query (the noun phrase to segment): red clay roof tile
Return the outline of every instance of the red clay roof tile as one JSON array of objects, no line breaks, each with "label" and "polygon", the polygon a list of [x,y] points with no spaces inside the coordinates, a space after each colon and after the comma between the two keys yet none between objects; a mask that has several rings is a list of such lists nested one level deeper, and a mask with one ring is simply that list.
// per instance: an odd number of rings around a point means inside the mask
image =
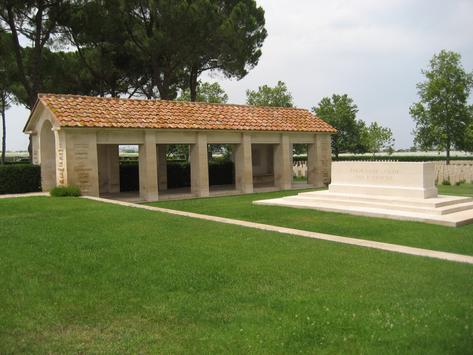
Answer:
[{"label": "red clay roof tile", "polygon": [[207,103],[158,100],[125,99],[53,94],[40,94],[37,99],[48,107],[54,114],[60,126],[67,127],[92,127],[111,128],[115,127],[134,128],[228,130],[271,131],[324,132],[333,133],[337,132],[334,128],[305,109],[270,107],[262,107],[227,104],[211,104]]}]

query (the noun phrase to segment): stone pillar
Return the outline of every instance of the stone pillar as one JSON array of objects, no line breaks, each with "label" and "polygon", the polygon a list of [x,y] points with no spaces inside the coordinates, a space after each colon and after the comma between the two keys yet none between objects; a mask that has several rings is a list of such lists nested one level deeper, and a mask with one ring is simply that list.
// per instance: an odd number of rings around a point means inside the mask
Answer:
[{"label": "stone pillar", "polygon": [[317,175],[318,171],[317,162],[318,158],[317,157],[317,146],[315,142],[315,136],[314,138],[314,143],[308,144],[307,151],[307,183],[315,186],[316,187],[322,187],[323,185],[321,177]]},{"label": "stone pillar", "polygon": [[80,187],[82,195],[93,196],[99,196],[99,188],[98,165],[96,131],[88,129],[86,130],[79,130],[75,131],[71,130],[65,131],[66,145],[66,149],[65,153],[67,170],[66,179],[66,184]]},{"label": "stone pillar", "polygon": [[153,201],[158,200],[158,175],[157,154],[155,133],[151,131],[145,131],[144,144],[139,144],[139,176],[140,194],[140,198],[146,201]]},{"label": "stone pillar", "polygon": [[322,180],[324,185],[326,186],[330,184],[331,180],[331,165],[332,161],[331,138],[331,134],[319,134],[318,137],[320,142],[321,150],[321,158]]},{"label": "stone pillar", "polygon": [[307,165],[308,183],[313,185],[318,188],[326,186],[330,183],[331,165],[331,134],[316,134],[315,136],[314,143],[308,145],[308,156]]},{"label": "stone pillar", "polygon": [[252,160],[252,156],[251,137],[248,133],[244,133],[240,144],[234,145],[234,153],[235,175],[235,185],[236,189],[243,193],[253,193],[253,183]]},{"label": "stone pillar", "polygon": [[39,144],[39,136],[37,132],[34,132],[30,134],[31,139],[32,151],[32,164],[35,165],[39,165],[40,163]]},{"label": "stone pillar", "polygon": [[273,160],[274,168],[274,172],[275,186],[282,190],[289,189],[292,187],[292,161],[291,157],[292,155],[291,146],[288,134],[282,134],[281,137],[280,143],[274,146],[274,150],[273,152],[274,156]]},{"label": "stone pillar", "polygon": [[207,142],[207,138],[206,134],[202,132],[197,132],[197,139],[196,143],[191,145],[190,150],[191,176],[191,192],[199,197],[204,197],[209,196],[209,188],[208,165]]},{"label": "stone pillar", "polygon": [[158,167],[158,188],[160,191],[167,190],[167,159],[166,155],[167,145],[163,144],[159,144],[161,145],[157,145]]},{"label": "stone pillar", "polygon": [[42,191],[46,192],[49,191],[57,185],[56,168],[56,136],[53,130],[52,124],[48,121],[45,121],[42,125],[40,130],[39,141],[40,160],[41,170],[41,181]]},{"label": "stone pillar", "polygon": [[54,129],[54,133],[56,145],[56,154],[55,152],[56,160],[56,186],[66,186],[68,181],[67,176],[67,167],[66,144],[66,136],[63,130]]},{"label": "stone pillar", "polygon": [[99,189],[100,193],[120,193],[120,177],[119,154],[119,146],[115,144],[99,144],[97,147],[98,162],[99,184]]}]

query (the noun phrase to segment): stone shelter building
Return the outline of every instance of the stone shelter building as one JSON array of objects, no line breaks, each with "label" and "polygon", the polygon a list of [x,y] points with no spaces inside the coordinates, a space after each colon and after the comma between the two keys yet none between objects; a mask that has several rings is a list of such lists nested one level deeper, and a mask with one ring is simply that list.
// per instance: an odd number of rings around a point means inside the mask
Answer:
[{"label": "stone shelter building", "polygon": [[53,94],[40,94],[23,131],[32,137],[32,163],[41,165],[42,188],[46,192],[55,186],[74,185],[79,187],[84,195],[95,196],[120,193],[119,154],[119,145],[139,145],[139,198],[147,201],[158,200],[161,195],[172,193],[167,187],[166,144],[181,144],[189,146],[190,176],[189,196],[203,197],[213,194],[209,185],[208,144],[228,144],[232,146],[232,159],[234,163],[234,185],[219,189],[221,193],[227,189],[231,193],[249,193],[263,189],[292,189],[292,144],[308,144],[308,184],[319,188],[330,181],[331,147],[331,134],[336,132],[334,128],[305,109],[289,108],[260,107],[240,105],[156,100],[124,99]]}]

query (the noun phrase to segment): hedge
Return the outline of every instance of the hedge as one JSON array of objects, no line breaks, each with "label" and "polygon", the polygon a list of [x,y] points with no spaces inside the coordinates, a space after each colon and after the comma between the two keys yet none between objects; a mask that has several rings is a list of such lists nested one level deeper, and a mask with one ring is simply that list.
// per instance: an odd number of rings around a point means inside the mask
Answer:
[{"label": "hedge", "polygon": [[36,192],[41,191],[41,177],[40,166],[29,164],[8,164],[4,165],[0,165],[0,194],[10,194],[19,193]]},{"label": "hedge", "polygon": [[[182,162],[168,161],[167,166],[167,178],[168,188],[172,188],[189,187],[191,179],[190,174],[190,163],[186,162]],[[234,184],[234,163],[230,161],[209,161],[209,185],[221,185]],[[120,189],[122,192],[129,191],[135,191],[139,190],[139,169],[138,162],[127,161],[126,163],[122,162],[120,164]]]},{"label": "hedge", "polygon": [[79,187],[75,186],[57,186],[50,190],[50,195],[54,197],[76,197],[81,196],[81,192]]}]

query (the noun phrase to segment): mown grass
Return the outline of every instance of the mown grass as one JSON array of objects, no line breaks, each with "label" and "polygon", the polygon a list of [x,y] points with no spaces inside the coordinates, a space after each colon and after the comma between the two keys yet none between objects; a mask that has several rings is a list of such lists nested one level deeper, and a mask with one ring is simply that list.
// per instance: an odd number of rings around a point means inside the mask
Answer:
[{"label": "mown grass", "polygon": [[73,198],[38,197],[0,200],[0,353],[339,353],[426,353],[430,354],[471,353],[473,346],[473,267],[469,265],[392,253],[284,235]]},{"label": "mown grass", "polygon": [[[251,204],[255,200],[267,199],[296,194],[301,191],[284,191],[276,192],[234,196],[186,200],[157,202],[151,205],[206,214],[270,224],[306,230],[404,245],[463,254],[473,255],[473,224],[468,225],[457,228],[446,227],[422,223],[356,216],[346,214],[326,212],[306,209],[298,209],[274,206],[259,206]],[[458,186],[440,186],[439,189],[442,194],[473,195],[473,185],[467,184]]]},{"label": "mown grass", "polygon": [[469,183],[462,183],[464,184],[455,185],[449,186],[451,185],[441,185],[437,186],[438,190],[440,194],[468,196],[473,197],[473,184]]}]

